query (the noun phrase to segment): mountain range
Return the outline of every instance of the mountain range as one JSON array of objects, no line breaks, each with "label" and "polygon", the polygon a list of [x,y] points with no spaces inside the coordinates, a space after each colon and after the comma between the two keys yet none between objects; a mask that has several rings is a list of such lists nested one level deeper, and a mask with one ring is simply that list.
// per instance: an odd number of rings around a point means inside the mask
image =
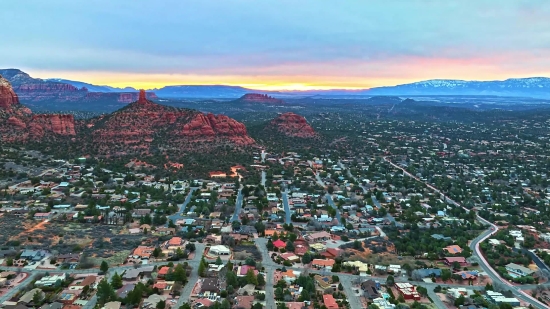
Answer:
[{"label": "mountain range", "polygon": [[[528,78],[512,78],[504,80],[486,81],[474,81],[443,79],[436,79],[398,85],[355,90],[338,89],[328,90],[282,91],[268,91],[251,89],[238,86],[218,85],[172,85],[149,90],[161,98],[190,98],[203,99],[207,98],[236,99],[250,93],[266,94],[280,98],[288,97],[319,96],[338,96],[355,97],[364,96],[368,97],[377,96],[491,96],[517,97],[550,98],[550,78],[544,77],[532,77]],[[33,78],[18,69],[0,69],[0,74],[10,81],[22,101],[27,101],[28,97],[32,97],[32,92],[54,90],[61,99],[65,96],[77,96],[97,98],[102,95],[89,95],[89,93],[109,93],[112,98],[114,93],[124,93],[128,95],[116,98],[119,103],[128,103],[137,100],[137,90],[131,87],[119,88],[57,78],[49,79],[41,79]],[[52,99],[51,94],[43,96],[37,96],[41,99],[46,98]]]},{"label": "mountain range", "polygon": [[[160,97],[169,98],[237,98],[251,92],[281,96],[323,95],[328,96],[373,96],[384,95],[399,96],[448,95],[499,96],[545,98],[550,98],[550,78],[542,77],[532,77],[530,78],[512,78],[504,80],[486,81],[474,81],[443,79],[436,79],[392,86],[377,87],[368,89],[353,90],[339,89],[326,90],[286,91],[267,91],[251,89],[238,86],[216,85],[183,85],[167,86],[150,90]],[[107,92],[138,91],[133,88],[129,87],[123,89],[106,86],[97,86],[80,82],[57,79],[54,81],[62,81],[77,87],[85,87],[92,92]]]}]

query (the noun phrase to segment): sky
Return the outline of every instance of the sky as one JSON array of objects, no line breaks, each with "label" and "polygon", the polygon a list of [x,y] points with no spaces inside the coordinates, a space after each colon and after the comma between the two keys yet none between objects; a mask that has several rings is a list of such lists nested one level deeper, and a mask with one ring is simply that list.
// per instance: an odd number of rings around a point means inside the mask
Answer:
[{"label": "sky", "polygon": [[341,0],[163,0],[159,1],[125,0],[118,1],[108,0],[81,1],[67,0],[2,0],[0,40],[0,68],[19,68],[34,77],[47,78],[62,78],[118,87],[129,86],[151,89],[169,85],[223,84],[260,89],[355,89],[400,84],[429,79],[489,80],[550,75],[550,0]]}]

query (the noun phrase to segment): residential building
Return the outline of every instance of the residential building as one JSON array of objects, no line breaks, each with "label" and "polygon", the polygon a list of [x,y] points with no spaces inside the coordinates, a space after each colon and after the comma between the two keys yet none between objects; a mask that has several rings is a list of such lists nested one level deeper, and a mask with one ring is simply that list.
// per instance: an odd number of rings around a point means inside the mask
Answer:
[{"label": "residential building", "polygon": [[331,294],[324,294],[323,297],[323,302],[326,308],[329,309],[338,309],[339,307],[334,298]]},{"label": "residential building", "polygon": [[525,276],[531,276],[535,271],[521,265],[516,264],[514,263],[510,263],[505,266],[505,267],[508,272],[509,275],[515,278]]},{"label": "residential building", "polygon": [[363,291],[365,297],[369,299],[375,299],[380,297],[380,295],[379,291],[381,287],[379,283],[373,280],[368,280],[366,281],[361,283],[361,288]]},{"label": "residential building", "polygon": [[395,287],[402,296],[407,300],[420,300],[420,294],[416,291],[416,287],[412,285],[409,283],[395,283]]}]

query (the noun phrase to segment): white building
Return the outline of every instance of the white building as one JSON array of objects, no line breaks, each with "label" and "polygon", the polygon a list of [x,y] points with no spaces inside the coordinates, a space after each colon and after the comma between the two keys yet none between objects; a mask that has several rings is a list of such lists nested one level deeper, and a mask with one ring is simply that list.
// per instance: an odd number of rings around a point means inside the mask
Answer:
[{"label": "white building", "polygon": [[231,253],[230,249],[226,246],[222,245],[218,245],[210,247],[209,253],[213,254],[214,255],[230,255]]},{"label": "white building", "polygon": [[35,285],[38,286],[54,286],[58,281],[60,282],[64,281],[66,277],[65,273],[62,273],[62,274],[50,276],[46,276],[35,282]]}]

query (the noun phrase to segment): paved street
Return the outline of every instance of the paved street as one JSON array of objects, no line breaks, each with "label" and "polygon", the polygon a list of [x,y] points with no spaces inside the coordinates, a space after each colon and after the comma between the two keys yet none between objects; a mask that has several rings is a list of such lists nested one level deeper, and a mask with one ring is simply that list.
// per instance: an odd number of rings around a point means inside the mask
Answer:
[{"label": "paved street", "polygon": [[243,196],[240,188],[238,191],[238,194],[236,200],[235,210],[233,215],[230,220],[230,222],[237,221],[239,221],[239,215],[241,211],[243,200]]},{"label": "paved street", "polygon": [[283,193],[282,191],[282,199],[285,212],[285,223],[290,224],[291,222],[291,213],[288,200],[288,194],[286,189]]},{"label": "paved street", "polygon": [[174,308],[177,309],[190,299],[193,287],[198,280],[199,279],[198,274],[198,266],[200,262],[205,245],[201,243],[195,243],[196,248],[195,255],[192,260],[187,260],[188,264],[192,267],[191,274],[188,278],[188,282],[183,288],[180,294],[180,298],[179,298],[178,302]]},{"label": "paved street", "polygon": [[266,173],[267,172],[263,171],[261,173],[261,184],[265,189],[266,177]]},{"label": "paved street", "polygon": [[168,217],[168,219],[173,221],[175,224],[177,220],[179,220],[184,219],[188,217],[184,213],[187,206],[187,205],[191,200],[192,195],[194,191],[198,189],[198,187],[192,187],[191,186],[190,191],[185,200],[183,204],[179,204],[179,211],[176,213]]},{"label": "paved street", "polygon": [[339,225],[341,225],[341,216],[340,211],[337,206],[334,202],[331,195],[327,193],[326,193],[325,197],[326,197],[328,203],[332,208],[336,210],[336,218],[338,222]]}]

